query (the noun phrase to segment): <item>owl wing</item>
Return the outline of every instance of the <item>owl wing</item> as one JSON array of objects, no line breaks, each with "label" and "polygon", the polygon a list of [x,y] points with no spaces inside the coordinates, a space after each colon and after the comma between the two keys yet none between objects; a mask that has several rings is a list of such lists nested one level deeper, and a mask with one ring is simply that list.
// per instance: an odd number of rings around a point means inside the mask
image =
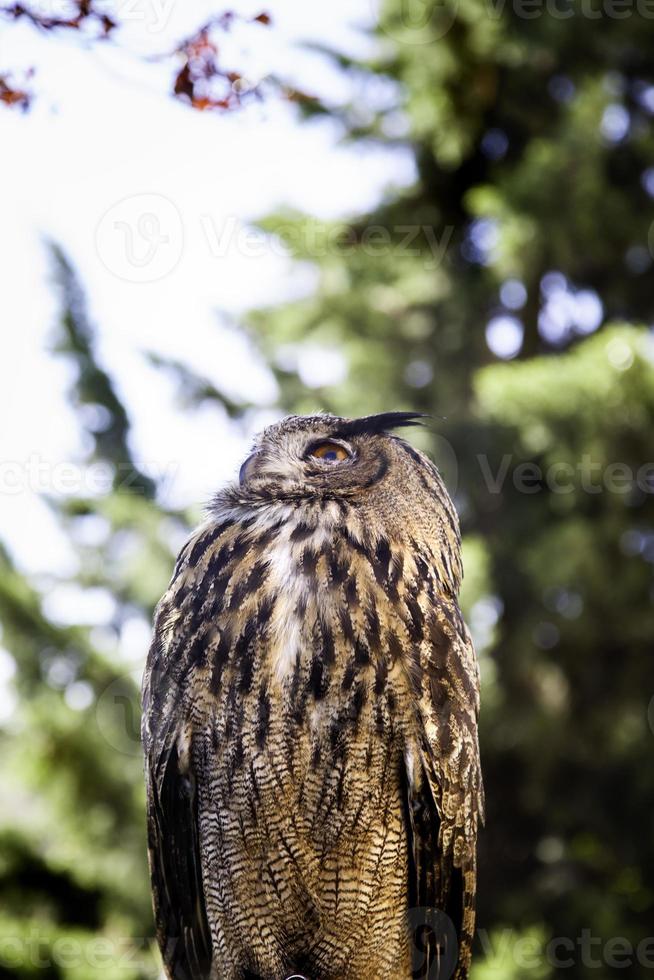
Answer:
[{"label": "owl wing", "polygon": [[[151,879],[157,935],[167,975],[171,980],[198,980],[209,977],[211,966],[211,938],[207,918],[201,870],[197,795],[191,760],[189,730],[186,726],[185,693],[189,686],[174,669],[167,656],[172,646],[185,648],[184,627],[173,625],[182,619],[175,607],[175,596],[169,592],[160,603],[155,620],[155,630],[144,677],[142,737],[145,755],[148,843]],[[186,658],[182,655],[177,662],[184,663]]]},{"label": "owl wing", "polygon": [[[476,844],[478,820],[483,818],[483,797],[477,731],[479,700],[478,666],[471,639],[455,600],[449,597],[439,597],[425,616],[423,639],[416,650],[411,672],[411,681],[416,699],[418,722],[418,757],[407,760],[406,803],[410,842],[412,903],[432,919],[423,923],[432,934],[431,949],[423,945],[420,957],[429,978],[451,977],[458,945],[457,979],[467,977],[474,933],[474,908],[476,888]],[[438,972],[434,972],[436,957],[440,957]]]}]

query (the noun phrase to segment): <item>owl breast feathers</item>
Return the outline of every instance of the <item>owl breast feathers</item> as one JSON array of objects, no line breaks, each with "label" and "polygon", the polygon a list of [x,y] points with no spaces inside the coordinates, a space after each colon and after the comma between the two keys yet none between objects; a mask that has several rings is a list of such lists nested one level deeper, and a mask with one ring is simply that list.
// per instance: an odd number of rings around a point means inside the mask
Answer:
[{"label": "owl breast feathers", "polygon": [[207,523],[192,536],[180,554],[169,589],[158,604],[143,688],[143,742],[145,751],[150,865],[157,931],[167,975],[175,980],[280,980],[298,973],[312,980],[398,980],[467,977],[474,929],[476,837],[483,805],[477,734],[478,669],[470,638],[456,602],[461,576],[459,528],[453,506],[434,464],[390,430],[415,423],[415,414],[390,413],[352,421],[327,415],[288,418],[262,432],[236,483],[215,496]]}]

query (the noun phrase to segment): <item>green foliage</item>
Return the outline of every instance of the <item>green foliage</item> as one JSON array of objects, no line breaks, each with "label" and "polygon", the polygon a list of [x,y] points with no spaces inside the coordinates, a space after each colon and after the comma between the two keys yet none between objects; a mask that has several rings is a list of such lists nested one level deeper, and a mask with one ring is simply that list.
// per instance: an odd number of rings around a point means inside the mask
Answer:
[{"label": "green foliage", "polygon": [[[476,0],[418,5],[386,0],[378,30],[382,51],[377,63],[361,65],[337,56],[339,68],[355,76],[363,98],[338,110],[311,102],[309,115],[339,114],[348,138],[411,147],[417,165],[414,187],[389,191],[375,212],[330,225],[307,215],[277,213],[261,224],[318,272],[313,294],[278,308],[252,312],[247,324],[279,380],[281,409],[308,412],[320,407],[350,415],[403,407],[430,412],[434,420],[414,437],[441,465],[462,517],[466,574],[462,599],[480,654],[483,691],[481,732],[489,814],[480,854],[479,934],[474,979],[607,976],[617,968],[612,944],[621,936],[633,951],[625,975],[645,978],[652,966],[643,943],[652,933],[654,905],[652,636],[654,539],[654,371],[651,274],[648,179],[653,147],[654,27],[635,7],[624,17],[609,17],[606,4],[570,2],[571,17],[556,16],[548,3],[537,17],[519,16],[526,4]],[[150,977],[156,974],[146,870],[136,679],[118,656],[118,636],[126,618],[145,623],[173,565],[172,543],[188,525],[187,516],[161,507],[156,487],[131,456],[128,417],[112,380],[99,364],[79,285],[62,254],[57,255],[65,308],[53,348],[77,368],[69,394],[90,447],[78,465],[106,462],[116,477],[109,494],[50,501],[74,546],[79,567],[65,582],[109,591],[117,609],[109,635],[56,623],[43,610],[50,582],[28,580],[2,551],[0,589],[3,644],[14,658],[19,708],[0,735],[0,977]],[[212,401],[237,418],[243,409],[181,363],[151,360],[174,377],[186,406]],[[509,317],[522,343],[504,363],[489,347],[485,327],[497,316]],[[364,95],[381,78],[391,83],[389,105],[373,112]],[[89,518],[102,533],[93,545],[79,532]],[[93,967],[100,939],[110,951],[106,967]],[[35,966],[34,943],[49,951],[49,965]],[[556,965],[557,942],[568,952],[572,965]],[[68,960],[60,939],[78,951]]]},{"label": "green foliage", "polygon": [[[250,320],[276,370],[285,409],[325,408],[346,414],[409,406],[434,414],[424,442],[442,467],[462,515],[466,568],[463,601],[479,649],[483,688],[482,745],[488,797],[488,825],[482,837],[477,977],[549,976],[556,972],[547,945],[558,937],[573,943],[572,975],[589,978],[615,969],[610,944],[617,936],[632,944],[629,976],[645,976],[651,965],[638,945],[652,933],[654,842],[648,818],[654,796],[650,655],[654,632],[652,432],[654,428],[654,358],[651,332],[637,325],[652,318],[647,180],[653,137],[650,104],[654,30],[634,9],[627,18],[587,17],[576,3],[570,20],[542,10],[538,20],[517,16],[521,6],[474,3],[413,5],[387,0],[381,26],[386,56],[370,69],[399,82],[402,104],[377,113],[363,126],[355,105],[340,113],[352,136],[412,142],[419,176],[413,188],[390,195],[374,213],[359,216],[316,248],[316,223],[308,216],[278,215],[264,225],[319,271],[316,293],[284,307],[255,313]],[[485,325],[496,316],[510,317],[523,338],[515,360],[499,364],[486,342]],[[345,361],[344,381],[302,383],[303,351],[336,350]],[[517,964],[521,940],[538,941],[530,967]],[[593,932],[599,963],[583,950],[584,930]],[[509,941],[498,949],[482,940],[508,931]],[[401,242],[399,228],[412,230],[413,240]]]},{"label": "green foliage", "polygon": [[[14,566],[5,550],[0,555],[0,610],[3,644],[15,660],[19,707],[0,736],[1,803],[0,828],[0,976],[47,977],[86,980],[101,975],[143,980],[157,976],[157,959],[151,944],[152,929],[147,869],[137,680],[118,656],[119,631],[129,618],[147,621],[169,577],[174,556],[169,543],[176,526],[187,527],[181,515],[168,513],[154,501],[155,484],[138,470],[129,450],[127,415],[108,375],[96,361],[92,329],[86,318],[81,290],[67,261],[59,251],[54,253],[65,305],[54,349],[74,362],[77,369],[70,395],[91,438],[89,451],[76,464],[81,468],[103,462],[115,476],[110,493],[84,498],[64,497],[50,501],[76,550],[79,569],[68,578],[33,585]],[[78,588],[101,587],[113,596],[116,612],[108,634],[98,639],[88,627],[60,625],[50,620],[43,609],[48,590],[64,581]],[[99,544],[85,544],[78,531],[92,518],[101,531]],[[85,412],[90,405],[103,411]]]}]

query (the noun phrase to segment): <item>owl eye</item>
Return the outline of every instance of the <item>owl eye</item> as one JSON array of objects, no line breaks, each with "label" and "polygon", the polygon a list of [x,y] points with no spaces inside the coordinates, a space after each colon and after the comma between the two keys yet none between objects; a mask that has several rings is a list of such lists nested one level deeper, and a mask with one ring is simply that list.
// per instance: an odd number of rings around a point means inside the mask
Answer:
[{"label": "owl eye", "polygon": [[312,457],[324,460],[330,462],[340,462],[348,459],[351,455],[345,447],[335,442],[326,441],[313,446],[308,453]]}]

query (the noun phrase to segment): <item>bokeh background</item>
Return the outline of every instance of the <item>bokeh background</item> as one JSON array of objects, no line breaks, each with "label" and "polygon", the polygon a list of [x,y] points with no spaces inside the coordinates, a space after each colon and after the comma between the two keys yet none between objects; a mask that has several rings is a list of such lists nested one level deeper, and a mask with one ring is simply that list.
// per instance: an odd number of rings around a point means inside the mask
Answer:
[{"label": "bokeh background", "polygon": [[234,475],[254,432],[283,413],[325,409],[347,415],[413,408],[435,416],[414,438],[441,466],[462,518],[466,575],[462,599],[480,657],[483,687],[481,735],[489,812],[480,855],[479,933],[473,979],[648,977],[654,972],[654,335],[654,8],[645,0],[333,0],[326,6],[283,0],[229,9],[178,0],[89,3],[43,0],[36,5],[0,4],[0,207],[2,458],[0,464],[0,977],[141,980],[158,976],[146,868],[138,692],[154,604],[165,588],[176,552],[217,485]]}]

